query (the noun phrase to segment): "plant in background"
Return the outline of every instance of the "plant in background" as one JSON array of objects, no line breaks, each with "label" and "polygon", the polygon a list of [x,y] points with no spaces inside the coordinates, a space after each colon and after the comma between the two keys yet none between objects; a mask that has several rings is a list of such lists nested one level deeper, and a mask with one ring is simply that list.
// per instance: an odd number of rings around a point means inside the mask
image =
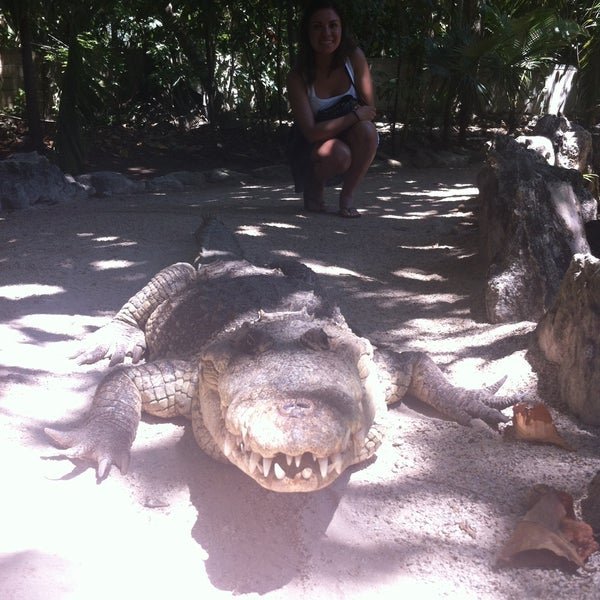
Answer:
[{"label": "plant in background", "polygon": [[[478,26],[475,30],[471,24],[455,20],[455,25],[443,30],[429,42],[427,57],[436,97],[441,104],[442,128],[444,137],[448,136],[451,125],[457,119],[462,138],[473,114],[500,108],[505,112],[509,129],[514,128],[520,120],[535,76],[543,76],[548,66],[556,63],[566,51],[572,47],[581,30],[574,22],[560,17],[553,8],[542,8],[529,10],[523,14],[517,11],[507,12],[505,7],[490,5],[482,6]],[[431,106],[428,113],[436,114]]]},{"label": "plant in background", "polygon": [[597,124],[600,116],[600,32],[598,25],[600,18],[600,2],[596,2],[586,10],[582,26],[585,33],[585,40],[580,52],[577,106],[582,120],[589,126]]}]

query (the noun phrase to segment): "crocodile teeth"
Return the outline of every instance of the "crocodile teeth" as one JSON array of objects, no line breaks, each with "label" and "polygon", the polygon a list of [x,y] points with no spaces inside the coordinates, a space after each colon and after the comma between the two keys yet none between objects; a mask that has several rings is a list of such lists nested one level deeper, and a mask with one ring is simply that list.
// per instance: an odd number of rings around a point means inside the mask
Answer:
[{"label": "crocodile teeth", "polygon": [[242,439],[245,445],[248,445],[248,426],[245,424],[243,424],[241,428]]},{"label": "crocodile teeth", "polygon": [[328,466],[328,459],[326,458],[319,458],[318,461],[321,477],[324,478],[327,476]]},{"label": "crocodile teeth", "polygon": [[349,443],[351,433],[350,430],[348,430],[345,435],[342,445],[342,449],[345,450]]},{"label": "crocodile teeth", "polygon": [[253,474],[256,469],[261,458],[261,457],[258,453],[252,452],[250,455],[249,460],[248,467],[250,474]]},{"label": "crocodile teeth", "polygon": [[301,461],[302,456],[300,455],[299,455],[294,458],[294,461],[296,468],[299,468]]},{"label": "crocodile teeth", "polygon": [[291,466],[293,459],[294,458],[290,455],[287,455],[286,453],[285,457],[286,463],[288,467]]},{"label": "crocodile teeth", "polygon": [[341,453],[336,453],[331,459],[333,469],[339,474],[343,473],[342,472],[343,464],[342,457]]},{"label": "crocodile teeth", "polygon": [[307,467],[303,469],[301,473],[302,477],[307,480],[311,478],[313,474],[313,470],[309,467]]},{"label": "crocodile teeth", "polygon": [[268,477],[271,466],[273,460],[274,459],[265,457],[263,459],[263,471],[264,477]]},{"label": "crocodile teeth", "polygon": [[370,372],[371,363],[370,359],[367,355],[363,355],[358,362],[357,368],[359,372],[360,379],[366,379]]},{"label": "crocodile teeth", "polygon": [[273,468],[275,477],[279,480],[281,480],[285,478],[286,474],[283,468],[277,463],[275,463]]},{"label": "crocodile teeth", "polygon": [[234,441],[230,435],[226,433],[223,448],[223,454],[227,457],[229,457],[233,449]]}]

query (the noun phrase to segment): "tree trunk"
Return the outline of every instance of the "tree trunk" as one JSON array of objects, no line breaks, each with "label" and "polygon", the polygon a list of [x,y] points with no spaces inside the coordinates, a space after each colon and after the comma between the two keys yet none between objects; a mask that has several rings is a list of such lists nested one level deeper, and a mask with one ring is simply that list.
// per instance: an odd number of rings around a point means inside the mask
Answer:
[{"label": "tree trunk", "polygon": [[26,119],[28,130],[28,146],[32,149],[41,152],[45,150],[43,138],[43,128],[40,114],[38,96],[38,84],[33,57],[32,42],[32,28],[30,4],[29,0],[16,0],[11,3],[11,13],[17,29],[19,33],[21,50],[25,98]]},{"label": "tree trunk", "polygon": [[76,35],[73,31],[70,38],[67,64],[63,78],[61,89],[59,112],[57,122],[57,128],[56,141],[59,164],[62,170],[72,174],[80,173],[84,164],[84,154],[80,112],[78,107],[79,85],[83,62],[81,49]]}]

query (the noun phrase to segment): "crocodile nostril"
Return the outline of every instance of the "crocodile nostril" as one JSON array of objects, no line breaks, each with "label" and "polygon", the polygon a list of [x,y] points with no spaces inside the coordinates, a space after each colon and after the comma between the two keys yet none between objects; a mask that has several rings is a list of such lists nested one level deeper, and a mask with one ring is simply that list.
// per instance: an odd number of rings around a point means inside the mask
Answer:
[{"label": "crocodile nostril", "polygon": [[285,416],[300,417],[305,416],[313,412],[314,408],[314,405],[311,401],[302,399],[304,400],[287,400],[281,403],[279,407],[280,412]]}]

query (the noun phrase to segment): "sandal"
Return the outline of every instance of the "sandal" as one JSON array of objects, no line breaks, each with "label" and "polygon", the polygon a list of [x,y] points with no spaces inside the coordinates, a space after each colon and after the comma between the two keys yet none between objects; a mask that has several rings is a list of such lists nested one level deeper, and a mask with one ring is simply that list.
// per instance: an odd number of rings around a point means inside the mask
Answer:
[{"label": "sandal", "polygon": [[356,208],[352,207],[342,207],[341,209],[340,207],[338,214],[340,217],[347,218],[357,218],[361,217],[361,215],[357,210]]}]

